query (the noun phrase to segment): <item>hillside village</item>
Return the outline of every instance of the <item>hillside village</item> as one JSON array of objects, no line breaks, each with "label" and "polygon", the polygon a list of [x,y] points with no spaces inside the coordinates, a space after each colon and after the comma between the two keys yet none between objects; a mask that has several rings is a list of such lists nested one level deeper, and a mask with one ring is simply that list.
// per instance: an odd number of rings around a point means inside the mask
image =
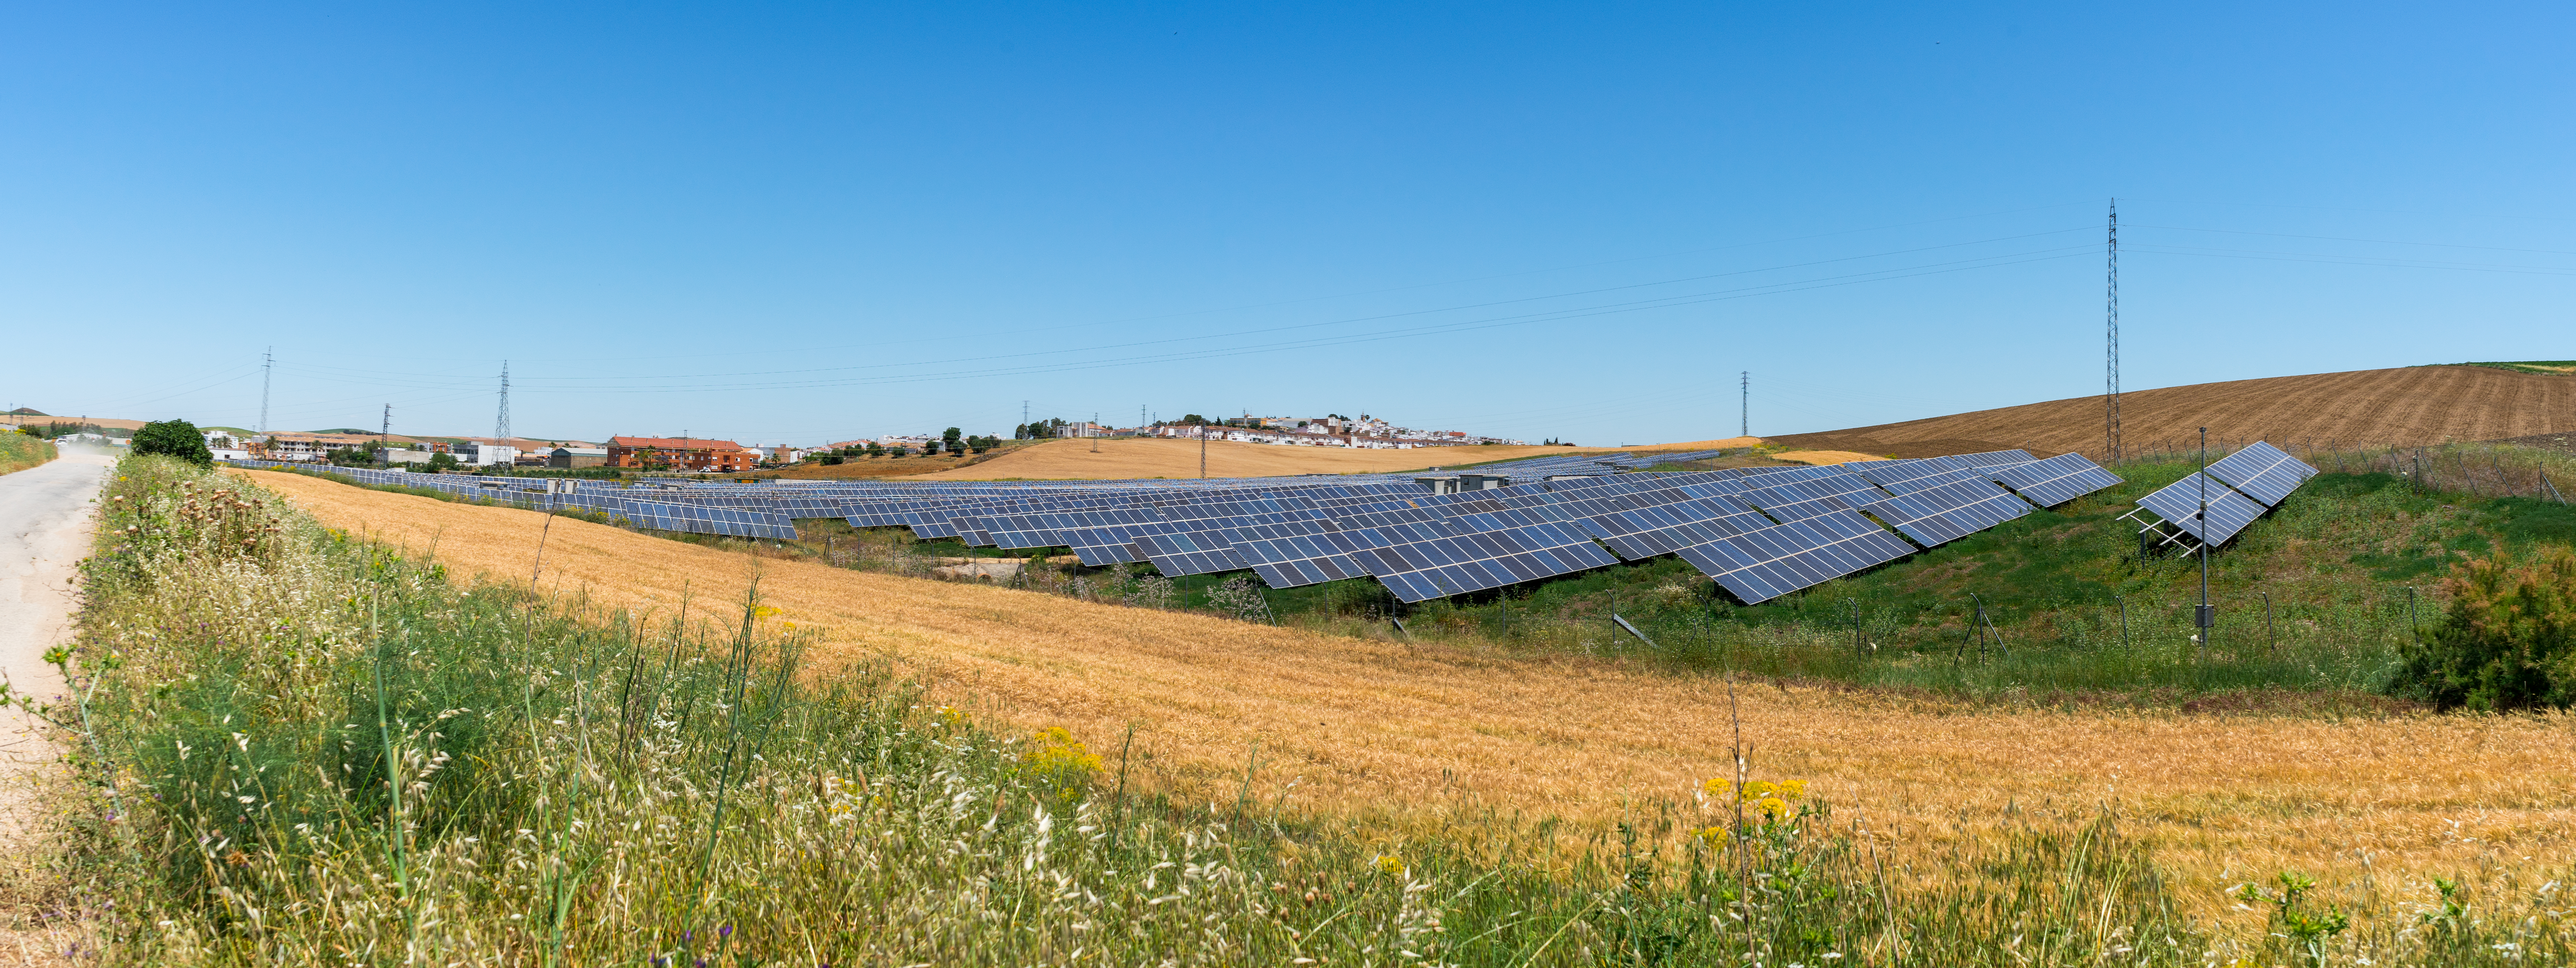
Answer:
[{"label": "hillside village", "polygon": [[[968,435],[953,427],[937,434],[891,434],[812,444],[747,444],[725,438],[613,436],[601,441],[518,437],[428,436],[365,432],[356,428],[306,432],[210,427],[201,430],[217,459],[252,459],[442,470],[483,470],[507,468],[608,469],[653,472],[733,473],[814,463],[840,464],[853,459],[982,454],[1006,445],[1000,436]],[[1044,420],[1014,426],[1010,442],[1098,438],[1205,440],[1283,446],[1400,450],[1441,446],[1524,445],[1525,441],[1453,430],[1419,430],[1365,414],[1352,418],[1335,413],[1312,417],[1257,416],[1211,419],[1195,414],[1123,428],[1088,421]],[[26,407],[6,414],[11,424],[69,443],[123,446],[139,422],[130,420],[62,419]]]}]

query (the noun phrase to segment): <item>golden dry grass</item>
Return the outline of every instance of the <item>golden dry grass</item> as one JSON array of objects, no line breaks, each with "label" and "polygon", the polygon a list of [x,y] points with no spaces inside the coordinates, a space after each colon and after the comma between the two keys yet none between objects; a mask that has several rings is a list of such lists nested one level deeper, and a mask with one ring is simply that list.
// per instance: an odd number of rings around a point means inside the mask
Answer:
[{"label": "golden dry grass", "polygon": [[1815,465],[1827,465],[1856,461],[1881,460],[1886,456],[1835,450],[1803,450],[1782,452],[1770,455],[1774,460]]},{"label": "golden dry grass", "polygon": [[[1200,444],[1195,440],[1139,439],[1059,440],[1020,448],[963,469],[918,475],[910,479],[935,480],[1055,479],[1088,480],[1200,477]],[[1389,473],[1466,463],[1574,453],[1608,452],[1614,449],[1592,448],[1482,446],[1384,450],[1292,446],[1211,441],[1206,444],[1207,477],[1256,477],[1306,474]]]},{"label": "golden dry grass", "polygon": [[[1079,602],[1049,595],[767,561],[762,595],[823,642],[825,654],[886,656],[989,715],[1024,728],[1062,724],[1112,757],[1128,723],[1152,761],[1139,778],[1179,791],[1232,791],[1254,741],[1261,747],[1257,795],[1288,793],[1291,809],[1423,817],[1486,806],[1598,823],[1636,803],[1682,797],[1698,781],[1727,772],[1728,696],[1722,681],[1657,673],[1610,660],[1513,658]],[[1806,778],[1849,819],[1863,818],[1903,860],[2000,824],[2013,807],[2084,815],[2114,806],[2177,874],[2197,914],[2228,914],[2225,886],[2290,868],[2342,885],[2497,872],[2556,872],[2576,857],[2576,720],[2563,715],[2502,717],[2412,715],[2333,721],[2282,716],[2003,711],[1897,696],[1762,686],[1739,690],[1745,736],[1754,741],[1757,776]],[[542,515],[377,492],[286,474],[246,473],[331,525],[435,555],[455,573],[526,582]],[[558,519],[547,547],[545,588],[668,616],[687,588],[707,611],[742,592],[753,564],[746,556]]]}]

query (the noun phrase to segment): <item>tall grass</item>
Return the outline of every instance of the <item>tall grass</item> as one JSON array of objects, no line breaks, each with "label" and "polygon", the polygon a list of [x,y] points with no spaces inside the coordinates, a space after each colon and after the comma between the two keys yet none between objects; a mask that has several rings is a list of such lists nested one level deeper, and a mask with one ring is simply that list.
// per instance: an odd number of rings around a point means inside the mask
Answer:
[{"label": "tall grass", "polygon": [[49,441],[31,435],[13,432],[0,432],[0,475],[41,465],[58,457],[57,447]]},{"label": "tall grass", "polygon": [[[1993,839],[1957,844],[1946,865],[1890,868],[1877,854],[1883,835],[1767,778],[1714,777],[1697,796],[1636,804],[1629,821],[1598,831],[1467,807],[1366,817],[1300,816],[1246,796],[1129,788],[1125,752],[1091,751],[1060,732],[999,736],[877,666],[816,664],[759,601],[752,574],[741,598],[692,600],[670,616],[604,613],[509,586],[460,591],[438,569],[313,525],[259,492],[163,458],[128,458],[109,488],[71,671],[79,714],[56,713],[76,734],[91,801],[75,861],[109,889],[97,909],[112,962],[144,964],[873,964],[1184,963],[2182,965],[2283,951],[2268,935],[2228,938],[2176,917],[2167,882],[2113,818],[2024,813]],[[2498,909],[2455,915],[2443,932],[2368,928],[2325,939],[2334,953],[2464,964],[2568,957],[2568,938],[2543,897],[2461,898]]]}]

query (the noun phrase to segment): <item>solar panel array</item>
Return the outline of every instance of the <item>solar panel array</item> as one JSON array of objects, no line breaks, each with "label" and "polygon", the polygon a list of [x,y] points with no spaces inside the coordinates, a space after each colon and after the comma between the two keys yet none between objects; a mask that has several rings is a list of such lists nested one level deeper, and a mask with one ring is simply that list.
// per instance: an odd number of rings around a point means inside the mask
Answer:
[{"label": "solar panel array", "polygon": [[1086,566],[1149,563],[1168,576],[1250,570],[1273,589],[1370,576],[1408,603],[1469,593],[1670,554],[1681,556],[1745,602],[1758,602],[1855,572],[2027,513],[2032,506],[2013,491],[2044,490],[2051,504],[2120,482],[2076,454],[2038,462],[2022,451],[1834,466],[1779,466],[1644,474],[1638,469],[1715,457],[1713,451],[1679,455],[1563,455],[1469,468],[1501,486],[1439,494],[1412,474],[1183,480],[948,482],[902,481],[772,481],[754,484],[659,480],[636,486],[581,479],[566,494],[527,490],[541,481],[375,471],[350,472],[366,482],[427,486],[530,505],[607,511],[639,525],[677,531],[790,538],[798,518],[838,517],[859,528],[908,528],[915,537],[1006,549],[1069,548]]},{"label": "solar panel array", "polygon": [[[2140,498],[2137,504],[2180,532],[2208,546],[2222,544],[2288,497],[2300,485],[2320,472],[2267,442],[2258,441],[2192,475]],[[2204,498],[2208,504],[2205,520],[2201,510]]]}]

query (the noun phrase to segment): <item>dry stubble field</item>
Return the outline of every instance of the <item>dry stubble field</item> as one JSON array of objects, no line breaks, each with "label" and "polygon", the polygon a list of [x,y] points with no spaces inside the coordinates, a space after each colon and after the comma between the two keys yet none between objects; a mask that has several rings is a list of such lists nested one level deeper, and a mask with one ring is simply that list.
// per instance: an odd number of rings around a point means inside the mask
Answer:
[{"label": "dry stubble field", "polygon": [[[1005,590],[766,560],[762,596],[841,657],[883,657],[936,683],[943,696],[1023,729],[1062,724],[1112,758],[1129,723],[1152,761],[1138,776],[1181,794],[1231,797],[1254,742],[1262,753],[1256,795],[1287,798],[1289,809],[1381,819],[1420,836],[1451,811],[1497,810],[1599,823],[1658,800],[1684,799],[1695,782],[1726,773],[1730,727],[1724,682],[1656,673],[1611,660],[1532,660],[1315,634]],[[2223,888],[2285,868],[2316,874],[2338,895],[2374,889],[2381,904],[2420,897],[2427,877],[2521,875],[2527,890],[2576,861],[2576,721],[2565,716],[2320,718],[1995,710],[1914,698],[1768,686],[1740,688],[1741,715],[1759,778],[1801,778],[1903,861],[1994,826],[2014,809],[2084,818],[2110,807],[2179,875],[2196,914],[2233,916]],[[371,491],[289,474],[236,472],[286,496],[328,525],[435,556],[457,574],[526,582],[543,515]],[[686,592],[709,612],[740,596],[755,565],[745,556],[559,518],[545,550],[545,589],[668,618]]]}]

